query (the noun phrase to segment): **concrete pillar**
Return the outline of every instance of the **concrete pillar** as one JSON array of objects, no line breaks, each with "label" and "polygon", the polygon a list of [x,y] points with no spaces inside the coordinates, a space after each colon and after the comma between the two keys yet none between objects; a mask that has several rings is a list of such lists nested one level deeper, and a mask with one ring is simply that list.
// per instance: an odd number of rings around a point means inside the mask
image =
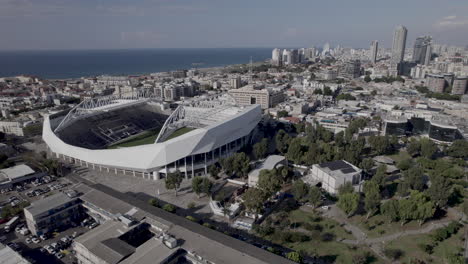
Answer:
[{"label": "concrete pillar", "polygon": [[107,166],[107,172],[110,172],[110,170]]},{"label": "concrete pillar", "polygon": [[131,171],[133,172],[133,176],[135,177],[136,176],[135,171]]},{"label": "concrete pillar", "polygon": [[192,157],[192,178],[194,178],[194,158],[192,154],[191,159]]},{"label": "concrete pillar", "polygon": [[95,164],[93,162],[92,167],[94,171],[95,168]]},{"label": "concrete pillar", "polygon": [[56,158],[60,159],[60,154],[58,153],[56,153]]},{"label": "concrete pillar", "polygon": [[205,169],[205,175],[207,175],[207,156],[206,151],[204,157],[205,155],[205,161],[204,165]]},{"label": "concrete pillar", "polygon": [[115,167],[115,174],[117,174],[117,169]]},{"label": "concrete pillar", "polygon": [[124,170],[122,170],[123,174],[126,175],[126,171]]},{"label": "concrete pillar", "polygon": [[160,176],[159,171],[155,171],[154,170],[153,175],[154,180],[159,180],[160,178]]},{"label": "concrete pillar", "polygon": [[188,179],[187,165],[186,158],[185,156],[184,160],[185,172],[185,178]]}]

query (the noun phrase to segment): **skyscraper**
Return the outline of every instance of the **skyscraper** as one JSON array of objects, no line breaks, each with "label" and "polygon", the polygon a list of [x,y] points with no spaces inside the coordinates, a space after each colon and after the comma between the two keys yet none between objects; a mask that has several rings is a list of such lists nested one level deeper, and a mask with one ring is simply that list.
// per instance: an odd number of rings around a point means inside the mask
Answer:
[{"label": "skyscraper", "polygon": [[375,40],[371,42],[370,53],[371,51],[370,55],[370,59],[373,64],[375,64],[377,60],[378,48],[378,41]]},{"label": "skyscraper", "polygon": [[431,57],[431,45],[432,37],[428,36],[423,36],[416,38],[414,45],[412,61],[416,63],[421,64],[428,65]]},{"label": "skyscraper", "polygon": [[272,50],[272,61],[271,61],[273,65],[280,66],[282,65],[282,51],[280,49],[276,48]]},{"label": "skyscraper", "polygon": [[403,26],[398,26],[395,30],[394,32],[392,50],[392,61],[395,63],[400,63],[404,60],[404,56],[406,44],[407,33],[407,29]]}]

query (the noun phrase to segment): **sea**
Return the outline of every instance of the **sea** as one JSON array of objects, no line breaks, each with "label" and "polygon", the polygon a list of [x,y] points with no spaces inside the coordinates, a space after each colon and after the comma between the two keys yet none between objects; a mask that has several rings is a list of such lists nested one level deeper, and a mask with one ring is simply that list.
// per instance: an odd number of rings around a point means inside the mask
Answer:
[{"label": "sea", "polygon": [[58,50],[36,51],[0,51],[0,77],[9,77],[21,75],[30,75],[48,79],[61,79],[87,77],[102,75],[134,75],[185,69],[218,67],[236,64],[248,64],[252,58],[253,62],[265,61],[271,57],[272,48],[207,48],[205,49],[141,49],[119,50]]}]

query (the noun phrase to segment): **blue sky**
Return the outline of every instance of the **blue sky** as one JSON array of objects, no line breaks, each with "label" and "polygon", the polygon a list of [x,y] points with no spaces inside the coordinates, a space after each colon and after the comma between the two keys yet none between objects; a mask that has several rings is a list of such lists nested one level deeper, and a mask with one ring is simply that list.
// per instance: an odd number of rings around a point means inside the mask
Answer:
[{"label": "blue sky", "polygon": [[0,50],[25,49],[111,49],[134,48],[195,48],[228,47],[298,47],[321,46],[326,42],[354,47],[368,47],[372,40],[376,39],[385,47],[390,47],[393,29],[400,23],[408,28],[408,45],[411,45],[417,36],[427,34],[432,35],[437,43],[455,44],[464,46],[468,44],[468,0],[268,0],[57,0],[0,0]]}]

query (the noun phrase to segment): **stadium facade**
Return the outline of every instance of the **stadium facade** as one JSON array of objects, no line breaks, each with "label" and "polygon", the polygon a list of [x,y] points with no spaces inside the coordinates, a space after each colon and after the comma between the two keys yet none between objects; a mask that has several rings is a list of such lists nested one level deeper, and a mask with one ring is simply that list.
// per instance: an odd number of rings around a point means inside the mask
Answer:
[{"label": "stadium facade", "polygon": [[[119,173],[157,180],[165,177],[167,173],[179,171],[187,178],[207,174],[207,167],[222,158],[229,156],[251,142],[251,139],[257,125],[261,119],[262,114],[260,105],[242,106],[236,105],[231,98],[212,98],[180,105],[172,112],[165,110],[162,104],[150,98],[138,97],[125,97],[120,96],[86,100],[68,112],[50,115],[44,119],[43,139],[52,153],[57,157],[95,170]],[[114,148],[110,147],[151,132],[155,138],[145,144]]]}]

